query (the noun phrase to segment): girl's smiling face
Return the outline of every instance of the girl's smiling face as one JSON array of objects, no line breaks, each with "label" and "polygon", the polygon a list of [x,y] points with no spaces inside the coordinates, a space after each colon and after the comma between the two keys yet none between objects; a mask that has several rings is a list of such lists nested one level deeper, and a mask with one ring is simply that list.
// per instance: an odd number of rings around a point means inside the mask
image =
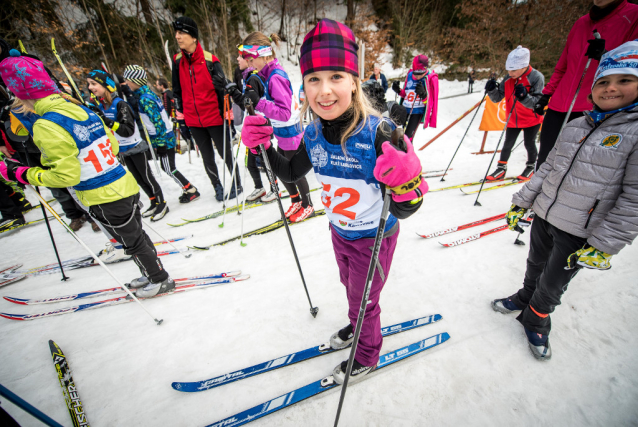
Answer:
[{"label": "girl's smiling face", "polygon": [[103,86],[93,79],[87,78],[88,88],[92,93],[98,97],[103,97],[105,93],[106,90]]},{"label": "girl's smiling face", "polygon": [[304,91],[312,111],[325,120],[334,120],[343,114],[351,104],[353,92],[356,88],[355,81],[350,73],[337,71],[318,71],[309,74],[304,77]]},{"label": "girl's smiling face", "polygon": [[614,74],[605,76],[596,81],[591,94],[593,101],[600,110],[605,111],[612,111],[630,105],[638,100],[638,77],[628,74]]}]

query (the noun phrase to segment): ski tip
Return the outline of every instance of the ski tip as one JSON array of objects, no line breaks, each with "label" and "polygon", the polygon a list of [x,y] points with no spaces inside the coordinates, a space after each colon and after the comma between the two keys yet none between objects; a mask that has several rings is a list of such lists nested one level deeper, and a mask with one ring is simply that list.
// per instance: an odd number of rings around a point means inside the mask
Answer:
[{"label": "ski tip", "polygon": [[187,246],[188,249],[204,251],[207,251],[211,248],[207,247],[189,246]]},{"label": "ski tip", "polygon": [[440,334],[441,338],[441,343],[445,342],[450,339],[450,335],[446,332],[444,332]]},{"label": "ski tip", "polygon": [[433,322],[436,322],[442,320],[442,315],[438,314],[435,314],[433,317]]},{"label": "ski tip", "polygon": [[229,277],[240,276],[242,272],[241,270],[237,270],[235,271],[231,271],[224,273],[223,272],[223,277]]},{"label": "ski tip", "polygon": [[23,305],[27,305],[26,301],[28,300],[24,299],[23,299],[6,296],[3,296],[4,299],[10,302],[17,304]]}]

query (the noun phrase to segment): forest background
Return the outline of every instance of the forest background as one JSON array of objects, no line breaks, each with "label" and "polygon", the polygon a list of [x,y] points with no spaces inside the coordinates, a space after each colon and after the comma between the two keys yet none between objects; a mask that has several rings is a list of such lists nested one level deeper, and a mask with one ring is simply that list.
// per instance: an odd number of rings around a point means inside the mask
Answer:
[{"label": "forest background", "polygon": [[299,49],[305,35],[323,15],[325,11],[338,5],[346,11],[342,20],[352,28],[359,39],[365,42],[366,73],[370,73],[374,63],[385,57],[388,45],[393,49],[392,64],[394,68],[409,67],[414,53],[426,53],[447,67],[443,79],[466,78],[469,68],[480,70],[478,78],[492,71],[502,72],[507,54],[519,44],[532,50],[533,65],[549,79],[558,60],[570,29],[577,19],[587,13],[592,4],[591,0],[272,0],[29,0],[4,0],[3,13],[0,17],[1,36],[16,48],[20,39],[29,53],[35,54],[48,65],[59,78],[65,79],[51,51],[51,38],[55,38],[57,49],[74,78],[81,81],[91,69],[99,65],[97,59],[106,63],[110,70],[122,71],[125,65],[136,63],[145,67],[151,75],[171,77],[164,46],[167,40],[170,54],[179,51],[170,22],[180,15],[190,16],[198,23],[200,38],[204,48],[218,56],[228,77],[236,66],[237,47],[243,37],[253,31],[269,32],[274,28],[285,42],[277,52],[294,64],[298,63]]}]

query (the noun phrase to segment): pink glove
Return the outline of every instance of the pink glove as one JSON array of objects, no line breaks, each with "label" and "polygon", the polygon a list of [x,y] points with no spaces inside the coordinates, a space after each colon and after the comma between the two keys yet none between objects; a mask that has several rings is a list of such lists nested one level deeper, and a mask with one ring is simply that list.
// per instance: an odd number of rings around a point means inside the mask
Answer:
[{"label": "pink glove", "polygon": [[9,163],[9,168],[5,162],[0,161],[0,175],[7,181],[17,181],[23,184],[30,184],[26,178],[26,174],[29,168],[30,167],[23,166],[18,162],[7,160]]},{"label": "pink glove", "polygon": [[407,153],[396,148],[388,141],[384,142],[382,146],[383,154],[377,158],[374,173],[375,178],[387,186],[392,190],[392,197],[395,202],[403,202],[421,198],[428,190],[428,184],[420,178],[422,169],[420,161],[414,152],[412,144],[408,138],[403,136],[407,147]]},{"label": "pink glove", "polygon": [[241,134],[242,142],[249,148],[253,154],[259,154],[258,146],[263,144],[266,151],[271,145],[270,140],[273,134],[273,129],[266,118],[262,116],[257,115],[255,116],[247,116],[244,121]]}]

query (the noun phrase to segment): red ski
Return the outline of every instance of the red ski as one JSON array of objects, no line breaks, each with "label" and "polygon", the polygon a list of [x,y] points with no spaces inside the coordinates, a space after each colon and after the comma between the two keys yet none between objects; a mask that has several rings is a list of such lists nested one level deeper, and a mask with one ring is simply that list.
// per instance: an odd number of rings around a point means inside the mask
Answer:
[{"label": "red ski", "polygon": [[416,234],[421,237],[426,239],[452,233],[458,231],[478,226],[505,218],[507,214],[505,213],[490,217],[466,224],[454,227],[449,228],[431,233],[427,234]]},{"label": "red ski", "polygon": [[443,243],[439,242],[442,246],[449,247],[459,246],[459,245],[473,241],[497,232],[499,232],[508,229],[508,225],[507,224],[479,233],[448,243]]}]

